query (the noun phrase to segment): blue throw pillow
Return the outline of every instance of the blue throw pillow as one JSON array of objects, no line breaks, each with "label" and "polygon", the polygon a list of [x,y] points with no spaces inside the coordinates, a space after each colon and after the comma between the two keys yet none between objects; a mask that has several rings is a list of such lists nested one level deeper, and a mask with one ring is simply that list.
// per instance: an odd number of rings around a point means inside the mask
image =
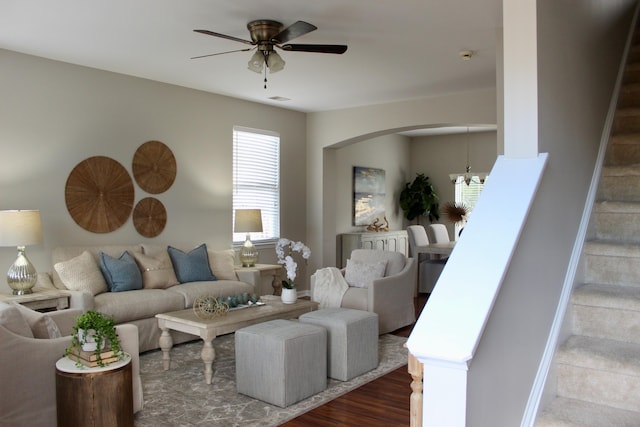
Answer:
[{"label": "blue throw pillow", "polygon": [[142,275],[133,257],[126,250],[118,259],[114,258],[100,251],[100,268],[111,292],[118,292],[131,290],[142,289]]},{"label": "blue throw pillow", "polygon": [[177,278],[180,283],[203,281],[213,281],[217,280],[216,276],[211,272],[206,245],[202,244],[188,253],[182,251],[168,245],[168,252]]}]

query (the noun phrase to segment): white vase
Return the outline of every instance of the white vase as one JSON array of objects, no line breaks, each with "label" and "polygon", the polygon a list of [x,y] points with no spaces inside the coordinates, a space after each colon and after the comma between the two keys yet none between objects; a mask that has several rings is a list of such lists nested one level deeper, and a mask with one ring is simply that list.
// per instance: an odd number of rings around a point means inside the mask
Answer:
[{"label": "white vase", "polygon": [[292,289],[284,288],[283,287],[281,295],[281,299],[284,304],[292,304],[296,302],[297,298],[297,292],[295,288]]},{"label": "white vase", "polygon": [[[83,343],[82,348],[83,351],[94,352],[97,348],[97,344],[94,337],[95,333],[93,329],[86,330],[78,328],[78,337],[79,341]],[[103,344],[104,347],[104,343]]]}]

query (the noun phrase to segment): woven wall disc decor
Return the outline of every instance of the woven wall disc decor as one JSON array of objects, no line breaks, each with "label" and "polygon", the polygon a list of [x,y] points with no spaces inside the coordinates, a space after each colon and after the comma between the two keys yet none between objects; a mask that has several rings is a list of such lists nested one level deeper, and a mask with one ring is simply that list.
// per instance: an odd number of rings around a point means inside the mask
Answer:
[{"label": "woven wall disc decor", "polygon": [[132,211],[134,199],[134,187],[131,177],[125,168],[118,162],[110,158],[102,156],[94,156],[86,159],[74,167],[67,180],[65,188],[65,200],[67,208],[71,216],[78,225],[87,230],[96,233],[107,233],[115,230],[122,226],[127,220]]},{"label": "woven wall disc decor", "polygon": [[133,222],[136,229],[142,236],[150,238],[158,236],[164,229],[166,224],[167,218],[166,210],[163,204],[157,199],[150,196],[139,201],[136,205],[133,211]]},{"label": "woven wall disc decor", "polygon": [[132,165],[133,174],[139,186],[145,191],[152,194],[159,194],[170,188],[174,181],[176,176],[177,167],[175,158],[172,152],[166,145],[159,141],[148,141],[140,146],[135,152]]}]

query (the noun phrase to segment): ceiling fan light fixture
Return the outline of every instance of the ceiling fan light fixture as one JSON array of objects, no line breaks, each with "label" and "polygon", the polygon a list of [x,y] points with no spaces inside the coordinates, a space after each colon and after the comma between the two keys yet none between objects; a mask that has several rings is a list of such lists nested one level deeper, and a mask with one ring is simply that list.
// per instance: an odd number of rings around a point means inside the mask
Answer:
[{"label": "ceiling fan light fixture", "polygon": [[256,51],[252,56],[248,63],[248,69],[252,71],[257,73],[261,73],[263,69],[265,61],[264,58],[262,51]]},{"label": "ceiling fan light fixture", "polygon": [[285,62],[275,50],[270,52],[267,58],[267,65],[269,69],[270,73],[275,73],[280,71],[285,67]]}]

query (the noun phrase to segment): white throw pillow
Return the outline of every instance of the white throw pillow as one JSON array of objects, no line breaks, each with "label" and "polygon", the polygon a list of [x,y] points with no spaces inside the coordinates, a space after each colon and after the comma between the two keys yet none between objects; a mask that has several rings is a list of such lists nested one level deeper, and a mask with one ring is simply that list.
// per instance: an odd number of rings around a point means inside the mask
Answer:
[{"label": "white throw pillow", "polygon": [[56,263],[54,267],[64,285],[70,290],[85,291],[90,292],[93,296],[108,291],[108,287],[103,275],[96,261],[88,251],[84,251],[81,255],[66,261]]},{"label": "white throw pillow", "polygon": [[348,259],[345,274],[345,279],[350,286],[364,288],[368,288],[371,283],[376,279],[384,277],[387,261],[374,261],[370,262],[362,261],[357,261]]},{"label": "white throw pillow", "polygon": [[238,280],[235,270],[235,253],[233,249],[216,251],[208,249],[208,254],[209,262],[211,270],[218,280]]}]

